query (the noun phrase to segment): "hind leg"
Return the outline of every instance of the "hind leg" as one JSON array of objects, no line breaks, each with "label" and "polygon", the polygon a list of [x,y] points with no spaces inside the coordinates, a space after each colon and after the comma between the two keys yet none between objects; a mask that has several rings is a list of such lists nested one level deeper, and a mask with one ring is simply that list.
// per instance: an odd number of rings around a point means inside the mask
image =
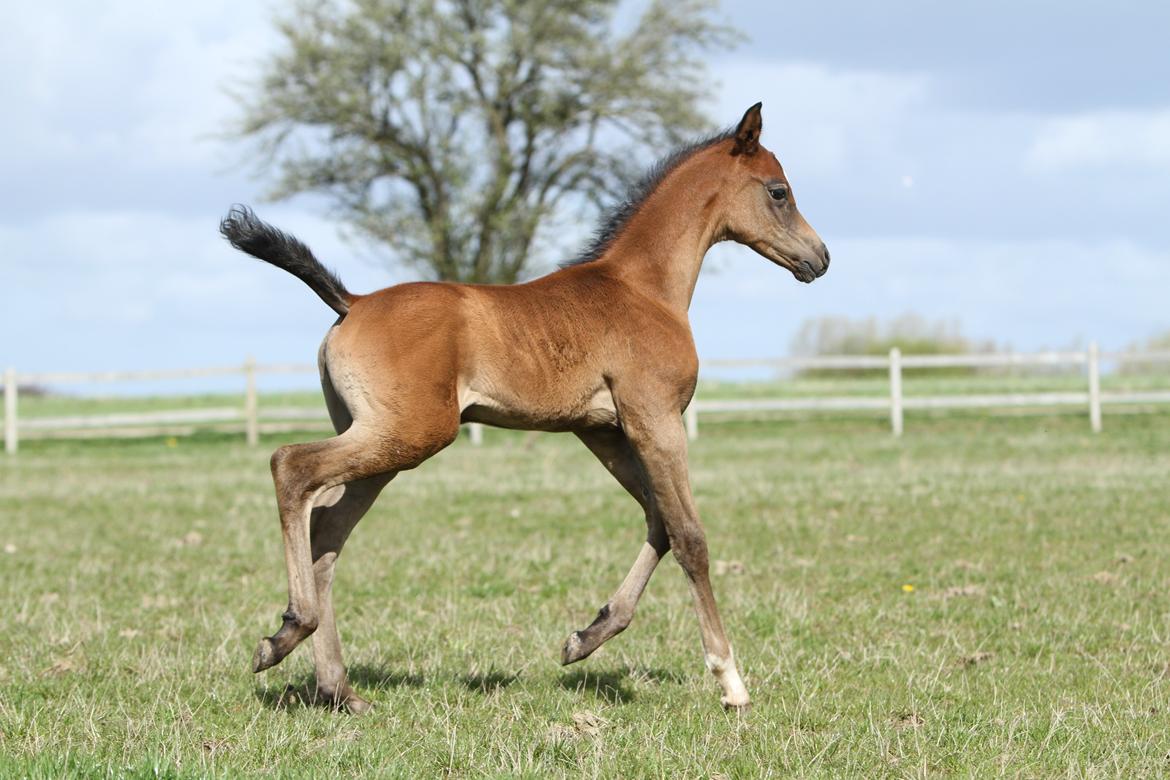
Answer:
[{"label": "hind leg", "polygon": [[[449,409],[428,409],[432,413],[373,420],[367,428],[360,420],[337,437],[324,441],[280,447],[272,456],[272,469],[281,521],[289,588],[289,602],[281,627],[274,635],[261,640],[254,655],[253,670],[258,672],[277,664],[318,627],[321,617],[316,575],[314,571],[310,528],[311,510],[316,500],[325,490],[340,485],[415,467],[455,439],[458,431],[458,410],[453,406]],[[331,577],[332,573],[321,572],[323,577]]]},{"label": "hind leg", "polygon": [[[319,615],[318,626],[313,635],[313,650],[316,674],[316,691],[317,699],[359,714],[369,709],[370,704],[356,694],[348,682],[332,599],[332,587],[337,559],[350,533],[372,505],[383,488],[396,474],[392,472],[330,488],[319,496],[311,513],[310,530],[314,577],[317,592]],[[340,434],[349,429],[353,422],[349,409],[336,390],[327,363],[326,355],[327,337],[319,353],[323,395],[335,430]]]},{"label": "hind leg", "polygon": [[395,475],[389,473],[331,488],[318,498],[311,514],[311,544],[314,577],[318,601],[318,626],[312,637],[318,699],[357,714],[367,711],[370,705],[354,692],[347,679],[332,601],[332,587],[336,560],[351,531],[372,505],[383,488]]},{"label": "hind leg", "polygon": [[289,599],[281,628],[272,636],[261,640],[253,657],[253,671],[258,672],[277,664],[302,641],[316,630],[319,622],[319,602],[311,552],[310,522],[312,507],[320,493],[329,488],[352,480],[365,478],[384,469],[360,462],[362,451],[369,444],[352,428],[333,439],[311,443],[282,446],[273,453],[271,464],[281,522],[289,589]]}]

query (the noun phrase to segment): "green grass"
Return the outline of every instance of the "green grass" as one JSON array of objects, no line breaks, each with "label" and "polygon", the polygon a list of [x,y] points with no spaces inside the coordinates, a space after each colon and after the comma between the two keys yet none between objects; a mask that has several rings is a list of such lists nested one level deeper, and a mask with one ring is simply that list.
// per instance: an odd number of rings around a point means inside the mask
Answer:
[{"label": "green grass", "polygon": [[577,667],[559,667],[559,646],[570,630],[584,626],[624,575],[640,544],[643,524],[635,505],[571,436],[543,436],[528,450],[521,435],[492,431],[480,450],[459,442],[419,469],[396,480],[355,533],[340,562],[335,592],[352,678],[376,709],[359,719],[304,705],[283,691],[312,684],[308,647],[259,677],[248,671],[255,640],[276,627],[285,604],[283,559],[266,461],[276,437],[252,451],[232,436],[80,442],[29,441],[0,467],[0,776],[401,776],[813,777],[1000,776],[1150,777],[1170,771],[1170,494],[1170,414],[1107,415],[1105,433],[1093,437],[1082,414],[1044,417],[910,416],[903,440],[890,438],[883,419],[836,418],[705,425],[691,452],[695,491],[717,567],[715,590],[755,707],[743,722],[720,711],[716,682],[703,668],[691,601],[678,566],[668,559],[654,577],[631,628]]}]

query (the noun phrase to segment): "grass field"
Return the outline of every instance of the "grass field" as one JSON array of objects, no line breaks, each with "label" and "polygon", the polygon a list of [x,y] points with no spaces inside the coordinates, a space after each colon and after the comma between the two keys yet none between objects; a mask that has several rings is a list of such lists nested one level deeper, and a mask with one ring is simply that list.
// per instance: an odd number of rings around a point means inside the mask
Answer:
[{"label": "grass field", "polygon": [[892,439],[881,416],[706,425],[691,452],[696,495],[709,535],[716,593],[755,707],[743,721],[721,712],[715,680],[703,670],[696,622],[681,572],[669,558],[655,575],[631,628],[577,667],[558,666],[560,644],[571,630],[585,626],[631,565],[644,531],[637,507],[571,436],[543,436],[529,449],[520,435],[492,432],[481,449],[459,442],[418,470],[397,479],[355,533],[340,562],[335,593],[351,676],[376,709],[359,719],[301,703],[312,679],[308,647],[259,677],[248,668],[255,641],[276,627],[285,604],[283,559],[266,459],[277,438],[254,451],[233,436],[79,442],[27,441],[18,456],[0,461],[0,776],[383,776],[831,777],[1000,776],[1149,777],[1170,772],[1170,414],[1108,415],[1104,434],[1092,436],[1083,415],[914,417],[902,441]]}]

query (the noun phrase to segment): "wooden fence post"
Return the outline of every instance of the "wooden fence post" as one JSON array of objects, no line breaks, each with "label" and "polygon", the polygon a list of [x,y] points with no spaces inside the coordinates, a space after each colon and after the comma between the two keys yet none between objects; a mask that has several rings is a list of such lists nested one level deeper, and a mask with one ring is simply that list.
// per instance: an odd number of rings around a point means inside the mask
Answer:
[{"label": "wooden fence post", "polygon": [[1094,341],[1089,343],[1086,358],[1088,372],[1089,394],[1089,409],[1091,429],[1093,433],[1100,433],[1102,429],[1100,387],[1099,349],[1097,343]]},{"label": "wooden fence post", "polygon": [[18,447],[17,412],[17,382],[15,370],[10,367],[5,370],[4,377],[4,429],[5,451],[9,454],[15,454]]},{"label": "wooden fence post", "polygon": [[468,424],[468,429],[470,441],[473,446],[480,446],[483,442],[483,427],[482,423],[472,422]]},{"label": "wooden fence post", "polygon": [[698,426],[697,403],[693,397],[690,403],[684,413],[684,419],[687,437],[690,441],[698,438]]},{"label": "wooden fence post", "polygon": [[890,417],[893,435],[898,438],[903,434],[903,407],[901,353],[899,347],[891,347],[889,355],[890,407]]},{"label": "wooden fence post", "polygon": [[258,402],[256,384],[256,362],[254,357],[250,356],[245,360],[244,369],[246,383],[245,398],[245,412],[246,442],[248,446],[256,446],[258,442]]}]

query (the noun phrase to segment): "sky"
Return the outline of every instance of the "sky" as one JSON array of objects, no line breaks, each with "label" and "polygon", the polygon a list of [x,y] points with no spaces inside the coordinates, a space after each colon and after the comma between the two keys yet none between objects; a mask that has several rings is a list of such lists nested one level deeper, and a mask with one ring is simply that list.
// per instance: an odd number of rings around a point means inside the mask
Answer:
[{"label": "sky", "polygon": [[[712,98],[706,107],[713,129],[731,124],[756,100],[764,101],[763,141],[783,162],[802,212],[832,250],[832,270],[806,286],[744,247],[722,244],[711,251],[690,312],[701,358],[783,356],[804,320],[824,316],[894,318],[906,312],[958,324],[967,337],[1019,350],[1084,346],[1090,339],[1114,350],[1170,330],[1170,59],[1165,50],[1170,4],[1122,2],[846,2],[725,0],[721,13],[750,35],[738,49],[711,55]],[[387,267],[371,248],[345,242],[321,199],[263,202],[270,181],[257,174],[246,147],[223,137],[239,110],[229,95],[280,43],[271,23],[274,4],[241,0],[175,4],[127,0],[61,2],[9,4],[0,34],[0,101],[7,108],[0,130],[0,362],[23,371],[147,369],[240,363],[250,354],[261,362],[310,362],[334,314],[295,278],[233,252],[217,235],[217,222],[232,202],[254,203],[262,217],[305,240],[358,293],[409,279],[409,273]]]}]

